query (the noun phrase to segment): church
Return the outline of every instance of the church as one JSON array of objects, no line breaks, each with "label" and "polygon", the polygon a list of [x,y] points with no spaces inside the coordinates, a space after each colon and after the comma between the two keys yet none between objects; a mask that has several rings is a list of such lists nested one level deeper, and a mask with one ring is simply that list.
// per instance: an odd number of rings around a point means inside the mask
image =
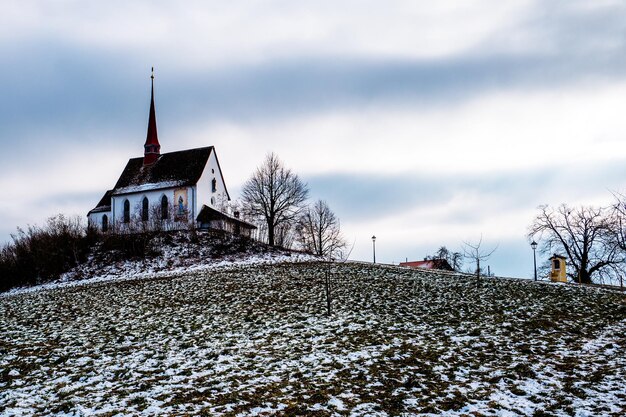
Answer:
[{"label": "church", "polygon": [[87,214],[89,226],[102,232],[114,232],[121,233],[148,230],[180,230],[192,227],[224,230],[232,233],[250,236],[256,227],[240,219],[238,211],[228,215],[227,205],[230,199],[216,152],[215,147],[211,146],[161,154],[157,130],[156,116],[154,100],[154,74],[151,78],[151,98],[148,125],[143,157],[132,158],[128,162],[114,187],[106,192],[95,207]]}]

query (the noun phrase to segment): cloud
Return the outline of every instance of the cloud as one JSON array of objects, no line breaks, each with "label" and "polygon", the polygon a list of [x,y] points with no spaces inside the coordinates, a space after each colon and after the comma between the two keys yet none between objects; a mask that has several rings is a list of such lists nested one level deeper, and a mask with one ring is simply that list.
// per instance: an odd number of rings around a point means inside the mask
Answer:
[{"label": "cloud", "polygon": [[626,123],[621,113],[626,104],[626,3],[611,0],[552,2],[517,0],[504,2],[468,1],[451,3],[403,1],[384,3],[368,0],[186,2],[184,7],[171,1],[103,2],[86,6],[80,1],[6,1],[0,19],[0,54],[5,58],[0,69],[0,186],[7,197],[0,201],[0,236],[6,236],[17,225],[38,222],[59,211],[84,214],[114,182],[129,157],[141,155],[146,126],[149,94],[149,66],[156,66],[157,115],[163,152],[216,144],[230,190],[236,190],[268,151],[274,151],[311,184],[312,196],[326,198],[341,217],[347,234],[357,240],[354,256],[369,260],[372,232],[380,236],[381,260],[399,260],[404,256],[423,256],[425,251],[485,233],[485,238],[502,243],[498,252],[519,269],[526,253],[525,228],[539,203],[599,204],[610,199],[607,189],[623,190]]},{"label": "cloud", "polygon": [[318,0],[287,2],[280,0],[213,2],[187,0],[184,7],[173,1],[135,1],[131,3],[117,0],[86,6],[78,1],[51,2],[45,1],[20,2],[8,0],[3,6],[3,15],[0,19],[0,37],[16,42],[36,38],[53,39],[65,43],[111,50],[130,50],[135,54],[168,55],[181,67],[216,66],[268,61],[284,58],[293,54],[341,56],[351,54],[418,58],[452,55],[471,47],[494,33],[515,24],[532,9],[532,1],[514,0],[497,4],[473,1],[451,4],[444,3],[418,4],[410,0],[401,0],[386,4],[371,0],[350,0],[346,1]]},{"label": "cloud", "polygon": [[[337,211],[357,222],[395,216],[410,210],[431,209],[433,217],[443,225],[455,227],[459,224],[475,223],[480,219],[515,210],[521,207],[532,210],[543,203],[557,205],[572,199],[591,204],[611,200],[609,189],[618,189],[626,185],[620,178],[626,177],[626,157],[600,166],[593,163],[574,165],[558,165],[538,169],[493,173],[479,173],[460,175],[443,174],[435,175],[406,173],[393,175],[377,174],[326,174],[306,177],[313,196],[328,200]],[[459,203],[446,212],[446,207],[452,202]],[[605,187],[597,188],[597,183],[604,183]]]},{"label": "cloud", "polygon": [[542,169],[492,174],[479,173],[460,176],[396,175],[382,176],[337,174],[307,178],[313,198],[324,198],[340,218],[344,233],[350,242],[354,242],[353,259],[371,259],[371,235],[377,235],[377,257],[380,262],[398,262],[407,258],[420,259],[434,252],[441,244],[459,252],[464,241],[475,242],[483,235],[486,247],[499,246],[490,263],[496,273],[512,276],[526,274],[528,250],[527,228],[537,213],[535,208],[542,204],[558,205],[562,203],[604,205],[612,204],[612,197],[609,190],[625,186],[626,160],[622,159],[608,164],[559,165]]},{"label": "cloud", "polygon": [[[8,64],[0,68],[3,92],[0,98],[0,137],[16,146],[39,143],[43,134],[66,134],[69,138],[88,135],[95,129],[110,133],[112,141],[133,129],[144,115],[147,98],[149,66],[157,66],[157,99],[165,121],[178,127],[208,120],[280,119],[375,105],[445,106],[496,92],[556,90],[584,81],[625,79],[626,7],[621,1],[541,3],[519,1],[486,7],[482,2],[467,2],[453,7],[442,5],[416,6],[410,1],[379,8],[373,1],[368,8],[319,2],[305,6],[275,2],[260,7],[193,3],[182,9],[168,2],[101,5],[90,11],[75,3],[36,2],[27,7],[21,2],[7,4],[0,49]],[[236,59],[259,55],[259,59]],[[374,30],[384,24],[385,30]]]},{"label": "cloud", "polygon": [[[179,126],[206,120],[221,120],[280,119],[373,105],[418,105],[426,108],[450,106],[455,103],[498,92],[556,90],[590,79],[623,80],[626,73],[626,58],[621,55],[598,57],[532,56],[458,56],[450,59],[421,61],[374,60],[347,57],[329,62],[322,57],[305,57],[259,66],[229,68],[224,70],[179,72],[169,75],[167,66],[157,74],[157,103],[162,118]],[[133,61],[134,74],[128,74],[126,67],[120,64],[124,57],[100,57],[96,54],[53,47],[50,52],[35,49],[13,59],[14,65],[0,69],[0,76],[8,85],[0,100],[0,132],[4,138],[19,134],[31,137],[45,132],[86,133],[96,127],[112,133],[126,128],[144,116],[149,86],[146,67],[140,75]]]}]

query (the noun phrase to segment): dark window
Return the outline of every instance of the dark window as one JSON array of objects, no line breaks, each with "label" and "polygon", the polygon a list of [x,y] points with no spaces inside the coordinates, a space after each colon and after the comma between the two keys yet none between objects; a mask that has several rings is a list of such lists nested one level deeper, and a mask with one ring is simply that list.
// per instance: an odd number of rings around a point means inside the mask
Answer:
[{"label": "dark window", "polygon": [[212,183],[212,192],[216,192],[217,190],[217,182],[215,178],[213,178]]},{"label": "dark window", "polygon": [[149,217],[149,202],[146,196],[143,200],[142,203],[142,221],[148,221]]},{"label": "dark window", "polygon": [[164,195],[161,200],[161,219],[166,220],[169,218],[169,206],[167,197]]},{"label": "dark window", "polygon": [[178,200],[178,214],[180,215],[184,215],[184,201],[181,195]]},{"label": "dark window", "polygon": [[554,264],[554,268],[555,270],[559,270],[560,268],[560,261],[558,259],[554,259],[553,264]]},{"label": "dark window", "polygon": [[107,232],[108,230],[108,219],[107,215],[103,215],[102,220],[102,230],[103,232]]},{"label": "dark window", "polygon": [[130,221],[130,204],[128,199],[127,198],[124,202],[123,218],[123,222],[125,223],[129,223]]}]

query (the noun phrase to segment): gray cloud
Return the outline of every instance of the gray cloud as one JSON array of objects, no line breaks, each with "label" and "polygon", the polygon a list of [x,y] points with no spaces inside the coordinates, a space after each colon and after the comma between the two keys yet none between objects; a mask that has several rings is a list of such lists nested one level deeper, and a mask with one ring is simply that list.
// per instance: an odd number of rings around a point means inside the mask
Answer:
[{"label": "gray cloud", "polygon": [[[571,202],[592,194],[606,192],[607,205],[611,199],[610,190],[618,189],[626,176],[626,159],[600,165],[588,163],[564,164],[539,169],[514,172],[458,175],[413,175],[331,174],[314,176],[307,178],[313,198],[321,198],[330,202],[333,209],[355,221],[365,221],[379,217],[381,212],[388,216],[404,212],[412,208],[441,206],[459,195],[472,195],[490,202],[483,212],[469,212],[461,207],[444,220],[449,224],[469,224],[495,212],[510,210],[522,207],[533,208],[541,204],[557,204]],[[598,184],[604,184],[603,188],[598,191]]]},{"label": "gray cloud", "polygon": [[581,57],[585,55],[589,58],[594,58],[601,54],[620,55],[623,51],[626,38],[626,3],[619,1],[590,3],[584,0],[576,0],[564,2],[541,2],[541,6],[534,10],[531,18],[524,22],[528,29],[538,33],[547,42],[552,42],[560,50],[576,54]]},{"label": "gray cloud", "polygon": [[[518,26],[508,25],[470,50],[440,58],[418,60],[375,54],[375,48],[361,55],[358,48],[334,50],[326,56],[314,51],[326,51],[323,36],[310,48],[283,38],[268,46],[279,48],[281,59],[257,65],[232,65],[224,60],[220,69],[206,69],[192,57],[184,56],[184,65],[174,61],[182,57],[171,50],[172,46],[194,41],[180,37],[175,23],[172,27],[170,50],[156,43],[115,43],[78,41],[71,38],[84,31],[84,16],[77,8],[66,23],[77,26],[61,35],[51,28],[42,29],[37,25],[22,38],[0,39],[0,53],[4,60],[0,70],[0,147],[0,176],[33,169],[31,160],[45,161],[42,155],[63,159],[56,145],[91,144],[95,147],[121,147],[125,138],[145,136],[149,94],[149,65],[157,66],[156,95],[160,129],[176,132],[210,120],[246,121],[287,119],[298,116],[358,109],[366,106],[423,109],[447,107],[494,92],[570,89],[583,81],[588,86],[595,81],[624,81],[626,73],[626,5],[622,2],[593,3],[575,0],[566,2],[537,2]],[[308,177],[313,197],[326,198],[341,217],[364,223],[383,212],[390,216],[418,207],[437,207],[464,193],[491,198],[492,205],[479,212],[457,209],[442,220],[451,226],[474,223],[500,210],[579,200],[602,187],[615,189],[626,176],[626,160],[602,165],[560,165],[555,167],[496,174],[449,175],[327,174]],[[63,193],[30,204],[23,210],[33,213],[17,219],[2,213],[0,239],[28,219],[52,215],[57,208],[91,208],[105,189],[89,193]],[[496,258],[508,267],[497,265],[496,273],[509,267],[525,268],[526,243],[521,235],[519,241],[502,242]],[[411,255],[410,243],[398,242],[387,260]],[[332,4],[334,12],[352,17]],[[35,191],[39,183],[22,185]],[[415,254],[423,255],[426,248],[415,248]],[[58,16],[65,17],[63,6],[59,6]],[[237,57],[236,40],[231,54]],[[115,15],[106,21],[116,23]],[[107,27],[98,27],[106,35]]]},{"label": "gray cloud", "polygon": [[42,226],[45,220],[49,217],[58,214],[73,215],[77,215],[81,217],[86,221],[86,211],[92,208],[97,203],[104,193],[104,190],[89,192],[65,192],[51,195],[44,198],[35,198],[29,203],[33,206],[37,208],[39,221],[25,221],[20,217],[23,213],[15,213],[12,215],[4,212],[0,224],[0,246],[5,242],[10,241],[10,234],[16,233],[17,227],[25,227],[29,224],[35,224]]},{"label": "gray cloud", "polygon": [[[89,142],[106,134],[112,144],[119,144],[123,137],[143,133],[147,111],[149,65],[157,65],[157,107],[164,126],[174,129],[199,121],[215,119],[245,120],[263,118],[284,118],[296,115],[360,107],[365,105],[408,104],[427,107],[444,106],[492,91],[523,89],[553,89],[588,79],[623,79],[626,72],[626,5],[618,2],[589,5],[585,0],[553,3],[539,3],[530,9],[527,17],[513,27],[508,26],[468,51],[441,59],[415,60],[359,55],[347,53],[340,57],[313,55],[295,50],[284,59],[254,66],[225,66],[220,69],[204,70],[188,66],[183,70],[175,66],[173,51],[164,50],[156,54],[154,48],[139,48],[131,43],[127,47],[107,48],[103,45],[90,46],[46,33],[32,32],[26,38],[0,40],[0,53],[4,58],[0,71],[0,144],[18,154],[36,149],[52,136],[62,138],[66,142],[76,141]],[[527,42],[522,53],[507,49],[508,39],[519,35]],[[8,163],[6,153],[0,162]]]},{"label": "gray cloud", "polygon": [[[242,120],[264,118],[284,118],[296,115],[351,108],[372,104],[382,105],[402,103],[427,107],[451,105],[454,101],[465,100],[492,91],[523,89],[552,89],[590,77],[623,79],[626,74],[626,54],[599,54],[595,56],[561,55],[542,56],[488,55],[457,56],[449,59],[422,61],[380,60],[349,58],[302,57],[255,67],[231,68],[220,71],[176,72],[172,74],[166,64],[160,70],[156,88],[158,114],[166,126],[173,129],[193,122],[220,119]],[[95,140],[98,135],[109,134],[113,139],[125,131],[141,132],[144,128],[149,90],[147,68],[125,55],[70,49],[62,45],[32,45],[12,55],[12,65],[0,67],[0,77],[3,81],[3,93],[0,97],[0,141],[5,145],[20,148],[36,145],[54,135],[77,141]]]}]

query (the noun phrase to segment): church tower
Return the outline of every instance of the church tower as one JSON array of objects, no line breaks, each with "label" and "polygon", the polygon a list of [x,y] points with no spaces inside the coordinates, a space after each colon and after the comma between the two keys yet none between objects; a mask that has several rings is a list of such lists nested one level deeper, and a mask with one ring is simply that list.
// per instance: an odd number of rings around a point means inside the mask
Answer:
[{"label": "church tower", "polygon": [[154,70],[152,67],[151,82],[151,101],[150,105],[149,118],[146,141],[144,145],[144,156],[143,165],[150,165],[157,161],[160,154],[160,145],[158,139],[156,120],[154,98]]}]

